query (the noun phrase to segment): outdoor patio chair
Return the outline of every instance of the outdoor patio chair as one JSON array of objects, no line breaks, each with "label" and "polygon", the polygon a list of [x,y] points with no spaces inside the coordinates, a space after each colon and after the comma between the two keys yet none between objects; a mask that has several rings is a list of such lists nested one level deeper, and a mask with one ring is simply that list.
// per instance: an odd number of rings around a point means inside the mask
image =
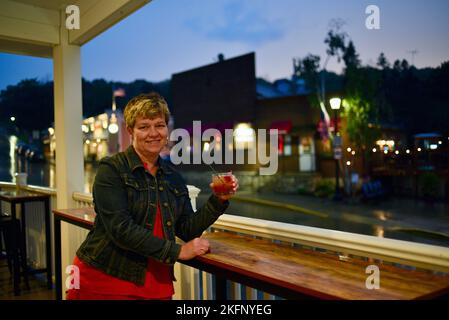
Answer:
[{"label": "outdoor patio chair", "polygon": [[[14,276],[13,272],[14,268],[13,267],[14,255],[17,255],[17,259],[19,262],[19,270],[20,274],[19,279],[23,275],[27,289],[30,289],[29,282],[28,273],[28,269],[25,252],[25,244],[23,243],[23,239],[22,232],[20,224],[20,220],[15,220],[13,221],[11,217],[5,214],[0,214],[0,252],[4,252],[1,243],[5,243],[5,249],[7,262],[9,271],[12,276]],[[15,247],[13,241],[15,236]]]}]

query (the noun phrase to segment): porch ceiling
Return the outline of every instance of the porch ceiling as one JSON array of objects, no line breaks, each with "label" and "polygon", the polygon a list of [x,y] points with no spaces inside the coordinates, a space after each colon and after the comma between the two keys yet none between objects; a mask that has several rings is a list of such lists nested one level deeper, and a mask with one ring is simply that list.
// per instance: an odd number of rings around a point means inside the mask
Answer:
[{"label": "porch ceiling", "polygon": [[[60,43],[60,32],[66,30],[69,35],[69,43],[80,46],[97,36],[152,0],[1,0],[0,5],[0,52],[52,58],[52,48]],[[77,5],[80,9],[80,30],[69,30],[65,29],[65,7],[71,4]]]},{"label": "porch ceiling", "polygon": [[56,0],[50,0],[52,1],[44,0],[13,0],[13,1],[33,6],[52,10],[56,10],[56,11],[63,7],[64,7],[69,3],[74,4],[78,1]]}]

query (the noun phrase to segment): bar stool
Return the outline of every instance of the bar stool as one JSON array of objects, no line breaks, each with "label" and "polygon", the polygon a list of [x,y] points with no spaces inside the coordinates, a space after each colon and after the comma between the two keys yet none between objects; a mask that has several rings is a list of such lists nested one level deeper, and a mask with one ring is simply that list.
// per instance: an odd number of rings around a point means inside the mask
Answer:
[{"label": "bar stool", "polygon": [[[3,239],[5,246],[6,255],[8,267],[10,274],[14,276],[13,271],[14,270],[13,266],[14,258],[19,261],[19,282],[22,274],[24,278],[26,287],[30,289],[29,283],[28,272],[27,260],[25,254],[25,245],[23,242],[22,230],[21,229],[20,220],[14,220],[9,216],[5,214],[0,214],[0,243],[2,238]],[[20,267],[21,265],[22,271],[20,271]]]}]

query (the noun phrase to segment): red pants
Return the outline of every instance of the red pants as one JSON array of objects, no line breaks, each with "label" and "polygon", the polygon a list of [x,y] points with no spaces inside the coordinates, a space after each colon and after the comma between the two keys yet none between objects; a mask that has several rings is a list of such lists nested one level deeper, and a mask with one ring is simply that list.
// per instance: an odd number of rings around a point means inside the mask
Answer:
[{"label": "red pants", "polygon": [[66,299],[69,300],[170,300],[172,299],[171,295],[170,297],[161,298],[157,299],[151,299],[140,297],[121,295],[107,295],[88,292],[83,291],[78,289],[71,289],[67,291]]}]

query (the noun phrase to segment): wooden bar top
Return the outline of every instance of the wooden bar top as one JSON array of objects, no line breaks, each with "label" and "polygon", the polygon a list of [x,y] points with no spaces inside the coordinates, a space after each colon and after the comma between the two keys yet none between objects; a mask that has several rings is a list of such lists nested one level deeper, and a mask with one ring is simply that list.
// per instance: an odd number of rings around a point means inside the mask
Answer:
[{"label": "wooden bar top", "polygon": [[95,220],[96,214],[93,207],[84,207],[86,208],[68,209],[54,209],[53,212],[55,216],[62,220],[80,225],[88,229],[92,228]]},{"label": "wooden bar top", "polygon": [[338,256],[333,254],[297,248],[287,245],[275,244],[268,240],[262,240],[226,232],[207,233],[204,237],[210,241],[211,252],[196,259],[205,263],[217,265],[224,269],[232,269],[236,272],[294,290],[300,293],[323,299],[351,299],[355,300],[370,299],[379,299],[383,300],[394,299],[406,300],[413,299],[427,299],[436,297],[449,292],[449,276],[434,275],[430,272],[409,270],[385,264],[379,264],[380,276],[380,289],[367,289],[365,283],[367,278],[366,267],[372,263],[356,259],[349,261],[341,261]]},{"label": "wooden bar top", "polygon": [[[274,243],[269,240],[256,239],[250,236],[243,236],[227,232],[204,233],[203,237],[209,240],[211,252],[192,260],[196,266],[212,266],[218,273],[228,271],[247,279],[252,279],[278,287],[286,288],[292,292],[297,292],[299,296],[324,299],[350,299],[354,300],[375,299],[387,300],[394,299],[404,300],[417,299],[429,299],[449,294],[449,275],[437,275],[431,272],[405,269],[387,264],[369,262],[358,259],[343,261],[335,254],[310,250],[287,245]],[[54,214],[63,220],[77,224],[88,228],[92,227],[95,217],[95,213],[93,208],[54,210]],[[372,264],[378,266],[380,271],[380,289],[366,289],[366,279],[371,275],[366,273],[366,267]],[[189,265],[188,261],[184,262]]]},{"label": "wooden bar top", "polygon": [[11,202],[24,201],[37,201],[44,200],[50,197],[48,196],[50,195],[34,193],[19,189],[19,190],[4,191],[0,191],[0,200]]}]

